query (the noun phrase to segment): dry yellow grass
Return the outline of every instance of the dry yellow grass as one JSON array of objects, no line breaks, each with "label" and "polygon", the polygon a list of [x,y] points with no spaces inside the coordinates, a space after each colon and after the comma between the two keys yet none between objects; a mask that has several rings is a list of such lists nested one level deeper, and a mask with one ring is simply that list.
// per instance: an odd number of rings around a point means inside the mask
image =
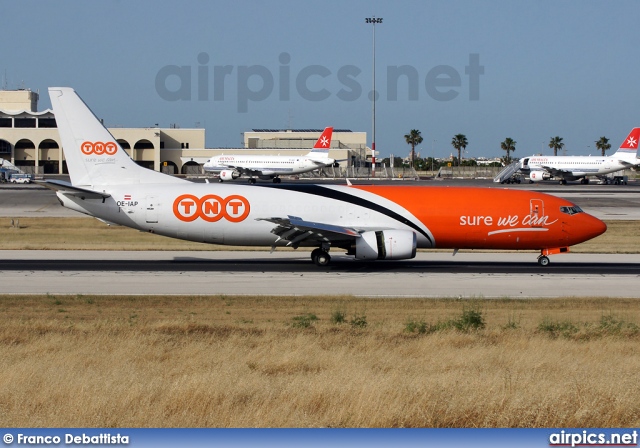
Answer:
[{"label": "dry yellow grass", "polygon": [[[364,300],[350,297],[288,298],[262,297],[26,297],[0,296],[0,419],[4,426],[195,427],[576,427],[639,426],[640,420],[638,374],[640,370],[639,341],[640,304],[637,300],[613,299],[499,300],[463,301],[406,299]],[[460,316],[465,305],[481,311],[486,323],[485,329],[463,332],[452,329],[423,334],[405,332],[408,320],[436,323]],[[538,327],[543,322],[571,322],[576,331],[554,336]],[[621,324],[604,331],[599,325],[604,315]],[[308,328],[300,328],[298,316],[317,315]],[[347,322],[331,323],[331,316],[343,312]],[[355,316],[367,321],[363,328],[349,323]]]},{"label": "dry yellow grass", "polygon": [[[120,226],[109,226],[97,220],[84,217],[77,218],[19,218],[19,228],[10,227],[11,218],[4,218],[0,223],[4,224],[6,231],[0,232],[0,247],[6,250],[21,250],[25,249],[46,250],[196,250],[228,250],[229,246],[220,246],[189,242],[146,233]],[[607,221],[608,229],[606,233],[592,240],[570,248],[575,252],[598,253],[638,253],[640,249],[640,224],[636,221]]]}]

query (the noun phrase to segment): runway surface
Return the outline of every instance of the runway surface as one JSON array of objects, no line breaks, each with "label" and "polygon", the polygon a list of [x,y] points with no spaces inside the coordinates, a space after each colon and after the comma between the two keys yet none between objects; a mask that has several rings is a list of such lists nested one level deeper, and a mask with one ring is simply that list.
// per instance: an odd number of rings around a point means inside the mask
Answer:
[{"label": "runway surface", "polygon": [[0,251],[0,271],[3,293],[95,294],[244,295],[349,295],[371,297],[420,297],[489,298],[570,297],[575,296],[636,297],[640,276],[640,255],[612,255],[566,254],[553,256],[551,265],[543,269],[536,264],[536,253],[459,253],[454,257],[449,253],[420,252],[415,260],[363,263],[335,253],[330,266],[321,269],[312,264],[306,252],[192,252],[111,252],[77,251]]}]

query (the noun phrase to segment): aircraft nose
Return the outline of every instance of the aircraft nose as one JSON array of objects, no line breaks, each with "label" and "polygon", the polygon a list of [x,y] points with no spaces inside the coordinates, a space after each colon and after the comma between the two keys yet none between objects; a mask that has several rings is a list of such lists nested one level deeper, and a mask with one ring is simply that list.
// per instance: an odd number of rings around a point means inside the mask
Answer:
[{"label": "aircraft nose", "polygon": [[591,215],[585,213],[583,216],[582,223],[579,230],[580,236],[581,241],[586,241],[596,237],[602,234],[607,230],[607,226],[604,222],[597,218]]}]

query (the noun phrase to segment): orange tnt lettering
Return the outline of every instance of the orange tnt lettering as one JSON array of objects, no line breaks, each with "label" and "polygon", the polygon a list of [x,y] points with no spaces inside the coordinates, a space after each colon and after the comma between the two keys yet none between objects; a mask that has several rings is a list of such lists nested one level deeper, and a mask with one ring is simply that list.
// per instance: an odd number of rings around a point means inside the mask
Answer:
[{"label": "orange tnt lettering", "polygon": [[200,198],[190,194],[185,194],[177,197],[174,201],[173,208],[174,215],[180,220],[186,222],[191,222],[199,218],[209,222],[216,222],[224,218],[230,222],[240,222],[246,219],[250,212],[250,205],[247,199],[238,195],[233,195],[225,198],[215,195],[206,195]]}]

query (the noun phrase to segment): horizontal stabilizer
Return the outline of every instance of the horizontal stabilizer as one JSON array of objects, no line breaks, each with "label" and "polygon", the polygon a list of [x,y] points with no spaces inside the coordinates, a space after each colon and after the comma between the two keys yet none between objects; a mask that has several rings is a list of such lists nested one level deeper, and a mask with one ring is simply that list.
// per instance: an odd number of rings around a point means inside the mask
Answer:
[{"label": "horizontal stabilizer", "polygon": [[82,188],[76,187],[67,182],[55,180],[47,180],[43,181],[34,181],[37,183],[45,187],[55,191],[58,191],[68,196],[74,196],[83,199],[105,199],[111,197],[111,195],[107,193],[99,192]]}]

